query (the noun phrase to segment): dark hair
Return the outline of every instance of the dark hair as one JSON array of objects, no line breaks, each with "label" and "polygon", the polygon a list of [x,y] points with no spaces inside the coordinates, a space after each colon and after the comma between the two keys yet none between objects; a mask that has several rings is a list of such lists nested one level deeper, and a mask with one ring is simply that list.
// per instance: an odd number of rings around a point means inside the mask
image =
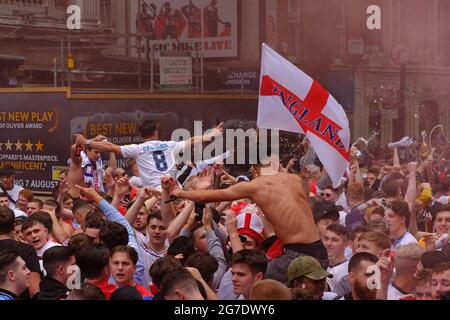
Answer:
[{"label": "dark hair", "polygon": [[75,235],[71,237],[68,243],[68,247],[72,249],[75,253],[79,251],[81,249],[89,246],[93,243],[94,239],[85,233],[81,233]]},{"label": "dark hair", "polygon": [[369,187],[364,187],[363,191],[364,195],[364,201],[367,201],[375,197],[373,195],[374,191]]},{"label": "dark hair", "polygon": [[406,201],[402,200],[395,200],[390,203],[390,204],[392,211],[393,211],[398,215],[405,218],[405,224],[406,228],[408,228],[410,223],[410,219],[411,215],[408,204]]},{"label": "dark hair", "polygon": [[147,225],[151,224],[150,223],[150,220],[155,219],[162,221],[162,217],[160,213],[159,212],[155,212],[150,214],[147,216]]},{"label": "dark hair", "polygon": [[77,264],[81,271],[83,276],[89,279],[98,279],[105,267],[109,265],[110,256],[108,247],[102,244],[93,245],[83,248],[76,252],[76,258]]},{"label": "dark hair", "polygon": [[0,198],[8,198],[9,201],[9,199],[8,194],[5,192],[0,192]]},{"label": "dark hair", "polygon": [[43,201],[39,199],[35,198],[34,198],[27,203],[36,203],[38,204],[40,209],[44,208],[43,207]]},{"label": "dark hair", "polygon": [[211,283],[214,277],[214,273],[218,270],[218,264],[217,259],[212,256],[211,254],[203,252],[197,251],[188,258],[185,263],[185,266],[197,268],[205,282],[209,284]]},{"label": "dark hair", "polygon": [[372,212],[372,216],[374,214],[382,215],[380,216],[384,217],[385,211],[385,209],[381,206],[374,208]]},{"label": "dark hair", "polygon": [[14,229],[15,216],[14,212],[10,208],[2,206],[0,206],[0,235],[3,235],[11,233]]},{"label": "dark hair", "polygon": [[159,126],[159,122],[154,120],[145,120],[140,124],[138,128],[139,132],[143,138],[149,138],[153,136],[158,130]]},{"label": "dark hair", "polygon": [[343,226],[339,224],[331,224],[327,227],[327,231],[330,231],[336,234],[344,239],[344,242],[347,242],[349,239],[349,233],[347,229]]},{"label": "dark hair", "polygon": [[24,222],[22,225],[22,231],[23,233],[24,231],[38,223],[42,224],[48,231],[49,235],[52,231],[52,224],[53,224],[52,220],[50,216],[47,212],[41,212],[41,211],[36,213],[29,217],[28,221]]},{"label": "dark hair", "polygon": [[418,284],[425,283],[430,283],[431,281],[432,274],[431,270],[427,269],[422,269],[424,270],[419,271],[414,279],[415,281],[416,287]]},{"label": "dark hair", "polygon": [[450,270],[450,262],[443,262],[445,263],[441,263],[434,267],[432,271],[433,274],[438,273],[442,273],[448,270]]},{"label": "dark hair", "polygon": [[110,250],[117,246],[125,246],[129,243],[129,238],[127,229],[121,224],[117,222],[113,222],[107,221],[104,225],[100,226],[100,239]]},{"label": "dark hair", "polygon": [[91,208],[91,204],[87,201],[81,199],[77,199],[79,200],[74,201],[72,211],[74,213],[81,209],[86,207],[89,211]]},{"label": "dark hair", "polygon": [[368,173],[370,173],[376,176],[378,176],[380,173],[380,169],[376,167],[371,167],[368,169]]},{"label": "dark hair", "polygon": [[166,274],[161,281],[159,289],[162,297],[165,297],[178,287],[179,288],[183,288],[190,291],[197,289],[198,290],[197,282],[188,270],[182,267]]},{"label": "dark hair", "polygon": [[1,169],[0,170],[0,176],[9,177],[15,174],[15,168],[11,165],[6,165]]},{"label": "dark hair", "polygon": [[194,233],[199,229],[203,227],[204,227],[202,223],[200,222],[198,223],[192,228],[191,232],[190,239],[192,242],[193,243],[195,243],[195,238]]},{"label": "dark hair", "polygon": [[166,274],[172,273],[176,270],[182,268],[182,265],[180,261],[172,256],[166,256],[159,259],[154,262],[150,268],[149,271],[153,284],[160,288],[161,281]]},{"label": "dark hair", "polygon": [[366,261],[368,261],[374,263],[374,264],[378,262],[379,258],[372,254],[367,252],[361,252],[353,255],[349,262],[348,268],[348,272],[352,272],[356,270],[360,266],[361,262]]},{"label": "dark hair", "polygon": [[73,255],[74,257],[74,251],[68,247],[62,246],[56,246],[46,250],[43,255],[43,266],[49,276],[54,276],[56,269],[60,264],[68,262]]},{"label": "dark hair", "polygon": [[365,226],[357,226],[351,231],[350,235],[350,239],[351,241],[355,241],[355,240],[359,233],[360,234],[368,231],[368,228]]},{"label": "dark hair", "polygon": [[106,300],[106,298],[102,291],[97,286],[87,283],[83,283],[80,289],[74,289],[70,292],[68,297],[67,300],[87,300],[91,301],[98,300]]},{"label": "dark hair", "polygon": [[117,288],[112,294],[110,298],[110,300],[128,301],[133,300],[143,300],[143,298],[139,291],[134,286],[128,285],[130,286],[125,286]]},{"label": "dark hair", "polygon": [[16,260],[20,255],[19,253],[13,250],[4,250],[0,251],[0,284],[1,284],[5,283],[8,271],[13,267],[16,262]]},{"label": "dark hair", "polygon": [[100,210],[96,209],[95,209],[88,212],[85,219],[85,224],[86,228],[92,228],[99,229],[107,223],[107,221],[104,215]]},{"label": "dark hair", "polygon": [[69,200],[74,200],[72,196],[71,195],[67,193],[67,194],[64,195],[63,199],[63,203],[64,203]]},{"label": "dark hair", "polygon": [[179,254],[183,254],[183,259],[181,259],[181,261],[184,265],[184,263],[189,257],[191,255],[196,251],[193,243],[191,239],[187,237],[183,236],[179,236],[173,240],[168,249],[167,252],[168,255],[175,256]]},{"label": "dark hair", "polygon": [[382,183],[381,190],[389,197],[395,197],[397,194],[398,190],[401,186],[401,184],[397,182],[395,178],[393,177],[389,177]]},{"label": "dark hair", "polygon": [[447,261],[447,257],[446,256],[442,251],[436,251],[438,250],[434,251],[428,251],[423,253],[420,260],[425,270],[426,269],[433,269],[438,265]]},{"label": "dark hair", "polygon": [[450,212],[450,205],[448,204],[446,205],[444,205],[436,210],[436,215],[441,212],[446,212],[446,211]]},{"label": "dark hair", "polygon": [[133,265],[137,266],[136,265],[138,261],[138,255],[135,249],[131,247],[124,245],[119,245],[121,246],[117,246],[112,249],[111,248],[110,254],[111,258],[112,258],[114,254],[119,252],[128,254],[129,259],[132,261]]},{"label": "dark hair", "polygon": [[250,269],[253,275],[255,275],[260,272],[265,273],[267,269],[268,262],[265,254],[259,251],[251,249],[243,249],[243,250],[233,253],[232,260],[231,264],[246,264]]}]

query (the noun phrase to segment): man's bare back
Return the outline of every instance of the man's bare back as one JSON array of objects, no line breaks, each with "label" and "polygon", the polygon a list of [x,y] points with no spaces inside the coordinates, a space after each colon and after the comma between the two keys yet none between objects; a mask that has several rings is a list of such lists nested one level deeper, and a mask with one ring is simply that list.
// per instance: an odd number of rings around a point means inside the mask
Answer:
[{"label": "man's bare back", "polygon": [[172,192],[173,195],[198,202],[202,202],[206,203],[210,202],[231,201],[246,198],[253,200],[263,211],[265,215],[272,224],[279,239],[285,244],[309,244],[320,240],[306,195],[304,191],[301,179],[295,175],[284,173],[280,173],[270,176],[262,176],[249,182],[241,182],[227,189],[221,190],[206,190],[186,191],[176,188]]}]

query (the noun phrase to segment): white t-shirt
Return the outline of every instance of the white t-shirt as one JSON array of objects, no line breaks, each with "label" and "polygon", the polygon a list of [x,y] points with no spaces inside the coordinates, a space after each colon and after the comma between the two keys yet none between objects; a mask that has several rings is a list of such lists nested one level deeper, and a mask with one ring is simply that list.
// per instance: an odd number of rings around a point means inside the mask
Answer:
[{"label": "white t-shirt", "polygon": [[41,271],[46,275],[46,270],[44,269],[43,262],[43,255],[45,251],[53,247],[57,246],[61,246],[62,245],[51,240],[49,240],[41,249],[37,250],[36,249],[38,257],[40,266],[41,267]]},{"label": "white t-shirt", "polygon": [[327,283],[329,286],[329,291],[334,292],[335,288],[341,279],[343,277],[348,274],[348,267],[349,261],[344,261],[344,262],[340,264],[333,267],[329,267],[328,266],[327,271],[333,275],[333,278],[327,278]]},{"label": "white t-shirt", "polygon": [[225,273],[221,280],[218,290],[218,298],[221,300],[238,300],[239,296],[234,293],[234,290],[233,286],[232,281],[233,276],[231,272],[231,268],[225,272]]},{"label": "white t-shirt", "polygon": [[352,258],[353,254],[353,251],[351,247],[349,246],[347,246],[344,251],[344,255],[347,261],[348,259],[348,261]]},{"label": "white t-shirt", "polygon": [[[14,184],[12,189],[10,190],[5,190],[13,200],[17,202],[19,194],[20,191],[24,189],[23,187],[19,186]],[[9,205],[10,209],[14,210],[16,207],[16,206],[11,200]],[[2,192],[1,189],[0,192]]]},{"label": "white t-shirt", "polygon": [[144,287],[148,287],[149,284],[152,283],[152,279],[149,273],[149,271],[154,262],[155,262],[161,258],[165,257],[167,254],[167,250],[168,246],[164,251],[160,252],[157,252],[147,245],[143,244],[144,245],[140,245],[141,253],[142,260],[144,265]]},{"label": "white t-shirt", "polygon": [[408,231],[407,231],[398,239],[392,244],[391,249],[396,249],[397,247],[407,245],[412,243],[417,244],[418,244],[418,242],[416,238]]},{"label": "white t-shirt", "polygon": [[174,176],[176,171],[175,155],[177,154],[185,148],[185,142],[183,141],[179,142],[171,141],[164,142],[155,140],[156,141],[150,141],[137,145],[135,144],[121,147],[121,153],[126,158],[136,159],[139,172],[144,186],[149,186],[161,189],[161,177],[169,175]]},{"label": "white t-shirt", "polygon": [[339,220],[339,224],[345,227],[346,225],[345,221],[346,219],[347,213],[344,211],[339,211],[339,216],[340,216]]},{"label": "white t-shirt", "polygon": [[13,209],[15,215],[15,219],[16,218],[21,216],[28,217],[26,213],[21,210],[17,209]]},{"label": "white t-shirt", "polygon": [[409,293],[404,292],[393,283],[392,283],[388,285],[387,300],[398,300]]},{"label": "white t-shirt", "polygon": [[96,161],[94,166],[84,151],[81,152],[82,163],[84,183],[94,189],[101,192],[105,192],[103,184],[103,179],[105,172],[103,167],[103,163],[101,157]]},{"label": "white t-shirt", "polygon": [[441,203],[442,205],[446,205],[449,204],[450,196],[444,195],[440,197],[437,201]]}]

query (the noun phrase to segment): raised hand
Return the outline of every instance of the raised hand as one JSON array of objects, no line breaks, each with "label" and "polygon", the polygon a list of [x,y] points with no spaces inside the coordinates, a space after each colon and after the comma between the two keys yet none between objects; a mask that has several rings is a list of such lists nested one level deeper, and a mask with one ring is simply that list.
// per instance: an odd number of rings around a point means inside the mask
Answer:
[{"label": "raised hand", "polygon": [[407,164],[407,169],[409,174],[415,174],[417,170],[417,166],[418,166],[417,162],[411,162]]},{"label": "raised hand", "polygon": [[87,141],[87,140],[83,135],[79,134],[75,134],[74,136],[75,140],[75,142],[81,145],[86,145]]},{"label": "raised hand", "polygon": [[107,141],[107,137],[106,137],[102,135],[99,135],[94,138],[90,140],[95,141],[99,142],[102,141]]},{"label": "raised hand", "polygon": [[224,165],[223,163],[217,163],[213,165],[214,174],[217,176],[222,176],[224,173],[224,169],[223,171]]},{"label": "raised hand", "polygon": [[194,188],[196,190],[205,190],[210,189],[213,184],[214,178],[213,174],[213,170],[210,166],[208,168],[199,174],[195,181]]},{"label": "raised hand", "polygon": [[75,185],[75,187],[79,190],[80,194],[80,196],[88,201],[93,202],[98,202],[102,200],[102,198],[94,189],[90,188],[84,188],[78,185]]},{"label": "raised hand", "polygon": [[59,185],[59,194],[64,195],[69,191],[70,187],[70,186],[67,181],[63,180],[65,181],[62,181]]},{"label": "raised hand", "polygon": [[113,177],[109,172],[105,172],[104,178],[104,182],[105,186],[109,189],[114,189],[115,185],[115,181]]},{"label": "raised hand", "polygon": [[227,213],[225,217],[225,225],[227,232],[228,235],[234,234],[238,233],[237,226],[237,218],[235,214],[233,213]]},{"label": "raised hand", "polygon": [[129,178],[127,177],[123,177],[116,181],[115,189],[114,192],[120,197],[122,197],[126,195],[128,193],[130,185],[129,184]]},{"label": "raised hand", "polygon": [[147,186],[140,189],[139,196],[140,197],[145,200],[147,200],[153,197],[154,197],[158,198],[161,197],[161,191],[158,190],[154,188]]},{"label": "raised hand", "polygon": [[223,125],[225,124],[223,122],[221,123],[213,129],[212,135],[213,137],[221,135],[224,131]]},{"label": "raised hand", "polygon": [[212,216],[211,211],[208,206],[206,206],[203,211],[202,223],[205,228],[207,231],[212,229]]},{"label": "raised hand", "polygon": [[175,181],[175,179],[173,177],[169,176],[164,176],[162,177],[161,178],[161,184],[162,190],[167,192],[170,193],[172,185]]}]

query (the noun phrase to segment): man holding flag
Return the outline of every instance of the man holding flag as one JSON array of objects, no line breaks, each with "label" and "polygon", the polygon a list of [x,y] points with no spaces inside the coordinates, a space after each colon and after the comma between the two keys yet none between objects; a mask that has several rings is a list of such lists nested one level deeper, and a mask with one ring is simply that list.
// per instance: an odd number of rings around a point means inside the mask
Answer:
[{"label": "man holding flag", "polygon": [[[306,134],[336,186],[348,166],[348,152],[349,138],[348,121],[340,105],[318,84],[270,48],[263,44],[262,72],[258,118],[258,126],[262,128],[279,129]],[[252,181],[239,183],[229,188],[220,190],[206,190],[184,191],[173,181],[171,195],[201,203],[231,201],[248,198],[255,202],[272,225],[278,238],[284,245],[284,254],[279,258],[270,262],[265,277],[274,279],[284,283],[287,282],[287,272],[290,262],[301,255],[309,255],[317,259],[325,269],[329,266],[327,252],[320,239],[301,179],[296,175],[274,171],[268,173],[266,169],[265,175],[256,176]]]}]

